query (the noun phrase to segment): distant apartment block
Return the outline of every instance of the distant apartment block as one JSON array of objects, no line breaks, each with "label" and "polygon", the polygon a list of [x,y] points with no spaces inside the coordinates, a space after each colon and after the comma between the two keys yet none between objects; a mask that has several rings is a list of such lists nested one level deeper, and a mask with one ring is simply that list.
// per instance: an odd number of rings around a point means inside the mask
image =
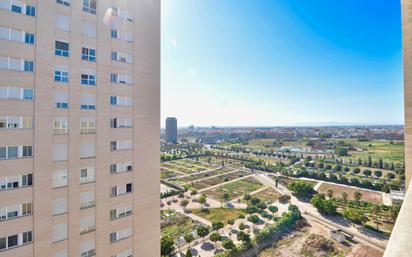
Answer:
[{"label": "distant apartment block", "polygon": [[173,117],[168,117],[166,120],[165,138],[167,142],[175,144],[177,141],[177,119]]},{"label": "distant apartment block", "polygon": [[160,33],[160,0],[0,0],[0,257],[137,257],[160,256],[159,193],[159,163]]}]

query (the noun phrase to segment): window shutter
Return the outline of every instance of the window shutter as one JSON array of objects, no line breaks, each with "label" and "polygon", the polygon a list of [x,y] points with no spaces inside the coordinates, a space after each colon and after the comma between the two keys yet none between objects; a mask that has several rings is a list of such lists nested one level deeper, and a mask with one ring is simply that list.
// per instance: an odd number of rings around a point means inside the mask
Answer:
[{"label": "window shutter", "polygon": [[64,91],[55,91],[54,94],[54,100],[56,103],[59,102],[68,103],[68,93]]},{"label": "window shutter", "polygon": [[54,144],[53,147],[53,160],[56,161],[60,161],[67,160],[68,158],[68,145],[66,144]]},{"label": "window shutter", "polygon": [[66,31],[70,31],[70,17],[65,15],[59,14],[57,14],[56,17],[56,28]]},{"label": "window shutter", "polygon": [[80,104],[83,105],[96,105],[96,98],[95,94],[85,93],[81,93],[80,96]]},{"label": "window shutter", "polygon": [[68,257],[68,251],[66,248],[65,250],[61,250],[61,251],[54,253],[53,257]]},{"label": "window shutter", "polygon": [[86,158],[95,157],[95,143],[93,142],[85,142],[80,144],[80,158]]},{"label": "window shutter", "polygon": [[88,22],[84,22],[83,25],[83,34],[87,36],[95,38],[96,36],[96,25],[92,23]]},{"label": "window shutter", "polygon": [[80,249],[79,247],[80,254],[91,250],[95,249],[95,240],[91,240],[80,244]]},{"label": "window shutter", "polygon": [[55,224],[53,227],[53,240],[54,242],[62,240],[67,238],[68,236],[68,227],[66,223],[63,223],[59,224]]},{"label": "window shutter", "polygon": [[67,212],[68,208],[68,202],[66,197],[62,197],[64,198],[59,198],[54,200],[53,203],[53,215],[56,215]]}]

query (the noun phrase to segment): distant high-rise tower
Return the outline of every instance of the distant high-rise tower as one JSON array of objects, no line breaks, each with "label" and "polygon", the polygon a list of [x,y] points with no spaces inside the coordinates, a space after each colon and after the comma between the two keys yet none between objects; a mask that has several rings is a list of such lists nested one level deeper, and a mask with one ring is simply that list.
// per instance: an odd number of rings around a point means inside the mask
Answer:
[{"label": "distant high-rise tower", "polygon": [[165,130],[166,136],[166,141],[170,143],[174,143],[174,145],[177,141],[177,119],[174,117],[168,117],[166,120],[166,132]]},{"label": "distant high-rise tower", "polygon": [[160,135],[160,0],[0,0],[0,228],[0,257],[150,257],[160,256],[159,157]]}]

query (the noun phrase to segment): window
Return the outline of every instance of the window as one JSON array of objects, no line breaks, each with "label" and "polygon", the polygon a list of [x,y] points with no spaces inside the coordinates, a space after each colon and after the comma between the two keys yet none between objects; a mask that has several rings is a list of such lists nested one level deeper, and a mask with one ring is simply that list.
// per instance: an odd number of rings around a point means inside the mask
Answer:
[{"label": "window", "polygon": [[133,127],[133,123],[132,119],[126,118],[114,118],[110,120],[110,124],[111,128],[129,128]]},{"label": "window", "polygon": [[23,12],[23,6],[24,4],[20,2],[14,1],[13,2],[11,6],[11,11],[13,12],[22,14]]},{"label": "window", "polygon": [[111,81],[112,83],[125,84],[131,84],[132,82],[133,81],[131,76],[127,74],[113,73],[111,75]]},{"label": "window", "polygon": [[29,232],[24,232],[22,237],[23,239],[22,241],[24,245],[26,243],[32,242],[32,231],[27,231]]},{"label": "window", "polygon": [[110,257],[133,257],[133,250],[131,249],[129,249],[127,250],[112,256]]},{"label": "window", "polygon": [[81,168],[80,171],[80,184],[89,183],[94,182],[95,180],[95,168],[93,167],[87,167],[85,168]]},{"label": "window", "polygon": [[22,157],[32,157],[32,146],[23,146]]},{"label": "window", "polygon": [[132,106],[132,99],[131,97],[123,96],[110,96],[110,104],[113,105],[130,106]]},{"label": "window", "polygon": [[132,214],[132,207],[130,206],[126,206],[124,207],[110,210],[110,219],[113,220],[128,216]]},{"label": "window", "polygon": [[30,16],[34,16],[32,17],[36,16],[36,11],[34,6],[26,5],[26,15]]},{"label": "window", "polygon": [[68,57],[69,55],[69,43],[64,42],[60,41],[55,41],[55,55],[59,56]]},{"label": "window", "polygon": [[68,99],[68,93],[64,91],[55,91],[54,94],[54,100],[56,104],[56,108],[63,109],[67,109],[69,108]]},{"label": "window", "polygon": [[9,146],[7,149],[8,159],[17,158],[18,158],[18,146]]},{"label": "window", "polygon": [[129,193],[133,192],[132,191],[132,183],[129,183],[124,185],[118,186],[113,186],[111,189],[111,196],[117,196]]},{"label": "window", "polygon": [[70,5],[70,0],[56,0],[56,3],[64,5],[69,7]]},{"label": "window", "polygon": [[95,240],[89,240],[91,241],[82,242],[79,247],[80,257],[89,257],[94,256],[96,255],[95,250]]},{"label": "window", "polygon": [[32,100],[33,98],[33,89],[26,88],[24,89],[23,90],[23,99],[26,100]]},{"label": "window", "polygon": [[8,159],[7,158],[7,147],[0,147],[0,160]]},{"label": "window", "polygon": [[111,31],[111,37],[114,38],[118,38],[118,31],[113,29]]},{"label": "window", "polygon": [[22,187],[29,186],[33,185],[32,184],[32,179],[33,181],[32,176],[34,175],[30,174],[26,174],[28,175],[22,175]]},{"label": "window", "polygon": [[84,217],[79,220],[80,230],[80,234],[84,234],[93,231],[95,231],[95,216],[93,215],[91,216]]},{"label": "window", "polygon": [[84,85],[96,85],[96,77],[95,75],[87,74],[81,74],[81,84]]},{"label": "window", "polygon": [[96,14],[96,0],[83,0],[83,11],[86,12],[93,14]]},{"label": "window", "polygon": [[31,72],[35,71],[34,70],[34,62],[32,61],[26,61],[25,59],[24,64],[24,71]]},{"label": "window", "polygon": [[132,230],[131,228],[128,228],[115,232],[110,233],[110,242],[113,243],[115,242],[126,238],[132,236]]},{"label": "window", "polygon": [[131,162],[125,162],[123,163],[119,163],[111,164],[110,167],[110,172],[113,173],[117,173],[128,172],[133,171],[133,167]]},{"label": "window", "polygon": [[84,47],[82,47],[82,60],[94,62],[96,61],[96,53],[95,49],[88,48]]},{"label": "window", "polygon": [[82,134],[92,134],[96,133],[95,121],[94,118],[89,118],[91,119],[82,119],[80,122],[81,135]]},{"label": "window", "polygon": [[55,70],[54,73],[54,81],[64,83],[68,83],[69,79],[69,73],[66,71],[61,71]]},{"label": "window", "polygon": [[79,198],[80,202],[80,209],[90,208],[91,207],[95,206],[95,192],[93,191],[89,191],[81,193]]},{"label": "window", "polygon": [[58,118],[53,121],[53,133],[56,134],[67,134],[68,132],[68,122],[66,117],[61,117],[63,118]]},{"label": "window", "polygon": [[96,108],[96,98],[95,94],[83,93],[81,93],[80,96],[80,108],[84,110],[95,110]]},{"label": "window", "polygon": [[32,128],[32,117],[11,116],[0,116],[0,129],[23,129]]},{"label": "window", "polygon": [[14,236],[9,236],[7,239],[8,242],[7,247],[10,248],[18,245],[18,235],[12,235]]},{"label": "window", "polygon": [[68,182],[67,170],[58,170],[53,172],[53,187],[56,188],[63,187],[67,186]]},{"label": "window", "polygon": [[26,232],[10,236],[8,236],[0,238],[0,250],[2,250],[12,248],[21,245],[26,244],[32,242],[32,231],[27,231],[29,232]]},{"label": "window", "polygon": [[128,63],[133,63],[133,56],[129,54],[125,53],[112,51],[111,54],[111,60],[116,61]]},{"label": "window", "polygon": [[25,36],[25,40],[24,42],[28,44],[34,44],[35,42],[35,38],[34,34],[28,33],[26,31]]},{"label": "window", "polygon": [[22,215],[27,215],[32,214],[32,204],[30,203],[25,203],[27,204],[23,204],[22,207]]}]

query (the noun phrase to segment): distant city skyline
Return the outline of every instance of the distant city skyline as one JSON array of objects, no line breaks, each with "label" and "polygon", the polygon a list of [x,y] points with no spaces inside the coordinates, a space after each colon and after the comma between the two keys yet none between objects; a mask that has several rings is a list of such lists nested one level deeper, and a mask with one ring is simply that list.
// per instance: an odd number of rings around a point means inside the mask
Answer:
[{"label": "distant city skyline", "polygon": [[162,128],[166,117],[171,116],[178,118],[180,128],[191,125],[200,126],[278,126],[315,125],[370,125],[403,124],[403,97],[400,1],[351,0],[345,1],[291,0],[287,1],[207,0],[192,1],[188,0],[168,0],[162,3]]}]

